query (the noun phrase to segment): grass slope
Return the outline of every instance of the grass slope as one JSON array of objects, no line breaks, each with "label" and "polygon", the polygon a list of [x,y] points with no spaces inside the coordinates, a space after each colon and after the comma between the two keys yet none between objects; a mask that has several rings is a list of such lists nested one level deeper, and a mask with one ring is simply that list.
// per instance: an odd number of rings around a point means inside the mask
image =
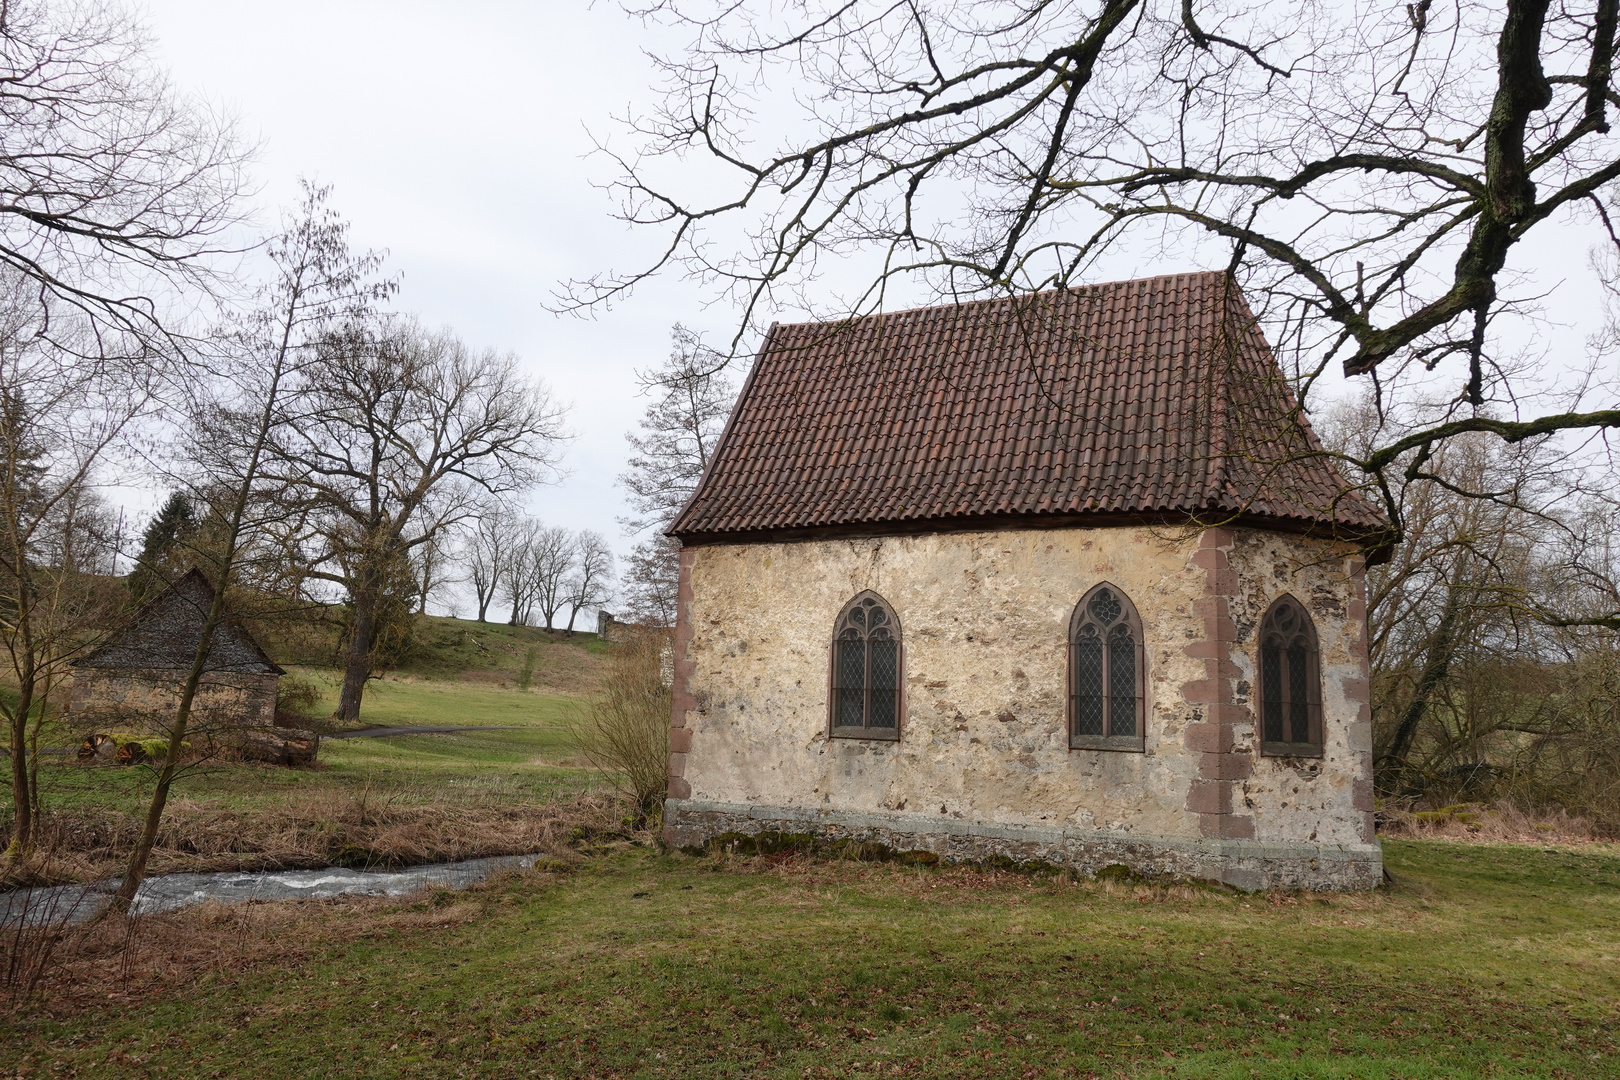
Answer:
[{"label": "grass slope", "polygon": [[1620,857],[1611,849],[1557,850],[1428,842],[1386,844],[1399,886],[1382,895],[1243,897],[1201,888],[1075,884],[969,871],[755,860],[742,864],[642,853],[604,858],[573,875],[526,874],[467,898],[445,893],[397,909],[393,922],[347,918],[339,906],[318,917],[325,939],[273,968],[223,966],[200,985],[141,1001],[101,1001],[71,1015],[19,1014],[4,1028],[9,1062],[22,1076],[945,1077],[1463,1078],[1509,1076],[1598,1077],[1620,1074],[1616,1028],[1620,986]]},{"label": "grass slope", "polygon": [[[368,682],[362,701],[361,718],[365,726],[426,725],[436,726],[461,725],[545,727],[558,728],[565,724],[580,699],[572,695],[522,690],[482,681],[432,679],[410,676],[391,676]],[[314,682],[323,694],[313,713],[318,716],[328,716],[336,709],[342,674],[318,669],[293,669],[294,675]]]},{"label": "grass slope", "polygon": [[[611,646],[593,633],[580,631],[570,637],[563,632],[440,616],[416,616],[414,650],[400,662],[395,674],[430,678],[473,679],[516,686],[526,665],[534,687],[572,692],[594,688],[598,657]],[[285,666],[333,667],[338,664],[339,629],[344,617],[342,609],[333,608],[328,618],[300,623],[300,635],[278,636],[273,629],[261,629],[268,651]]]}]

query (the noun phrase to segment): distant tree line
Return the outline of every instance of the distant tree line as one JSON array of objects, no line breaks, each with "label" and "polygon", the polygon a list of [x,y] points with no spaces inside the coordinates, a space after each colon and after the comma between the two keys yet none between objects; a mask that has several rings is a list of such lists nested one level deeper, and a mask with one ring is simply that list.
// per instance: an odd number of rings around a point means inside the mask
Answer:
[{"label": "distant tree line", "polygon": [[580,610],[604,606],[613,595],[614,555],[603,536],[587,529],[574,533],[562,527],[547,527],[537,520],[493,507],[468,532],[463,552],[468,581],[475,596],[477,621],[486,623],[492,605],[505,604],[509,610],[508,625],[538,625],[554,629],[562,611],[567,608],[566,631],[572,635]]},{"label": "distant tree line", "polygon": [[[1565,448],[1549,442],[1508,445],[1480,433],[1458,438],[1418,461],[1415,453],[1389,490],[1401,508],[1405,534],[1387,561],[1368,569],[1368,642],[1372,679],[1375,771],[1379,793],[1392,804],[1440,807],[1456,802],[1502,800],[1541,811],[1557,808],[1591,816],[1612,831],[1620,828],[1620,622],[1605,613],[1620,610],[1620,519],[1601,472],[1573,471]],[[1354,452],[1373,438],[1381,422],[1371,401],[1338,411],[1324,427],[1330,442]]]}]

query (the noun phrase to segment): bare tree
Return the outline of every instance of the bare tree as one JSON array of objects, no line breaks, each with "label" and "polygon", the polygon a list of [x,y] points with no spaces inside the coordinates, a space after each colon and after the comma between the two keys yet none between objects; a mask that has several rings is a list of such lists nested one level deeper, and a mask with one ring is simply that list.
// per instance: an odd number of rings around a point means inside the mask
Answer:
[{"label": "bare tree", "polygon": [[425,616],[429,600],[457,580],[446,557],[445,546],[451,542],[447,531],[436,531],[433,536],[416,549],[411,560],[416,590],[414,613]]},{"label": "bare tree", "polygon": [[[5,305],[0,326],[0,614],[0,642],[16,697],[0,699],[0,714],[7,723],[14,823],[8,855],[30,851],[41,806],[38,785],[38,734],[54,691],[64,683],[71,661],[95,644],[127,598],[108,590],[114,552],[113,522],[93,489],[138,422],[148,415],[154,403],[149,372],[117,361],[86,359],[92,350],[81,343],[66,351],[41,333],[25,305]],[[13,289],[27,289],[14,273],[0,269],[0,281]],[[57,328],[58,338],[72,329]]]},{"label": "bare tree", "polygon": [[303,204],[265,248],[275,274],[238,326],[224,336],[227,345],[213,361],[214,378],[193,388],[192,491],[217,525],[211,546],[194,549],[213,583],[213,594],[180,696],[142,828],[113,901],[114,908],[127,911],[138,891],[180,762],[194,704],[217,629],[227,617],[227,594],[245,555],[255,551],[258,534],[282,527],[285,481],[271,467],[280,429],[290,421],[285,407],[304,370],[320,361],[319,345],[335,322],[365,317],[374,303],[392,292],[393,284],[373,277],[381,261],[374,253],[352,254],[347,243],[347,224],[326,206],[327,190],[306,185]]},{"label": "bare tree", "polygon": [[[0,203],[0,259],[10,328],[25,326],[29,360],[5,373],[10,453],[27,449],[18,439],[38,439],[30,418],[72,408],[66,429],[52,424],[45,444],[50,479],[13,473],[5,543],[14,601],[12,659],[26,688],[15,720],[27,722],[37,680],[48,689],[68,638],[54,638],[53,658],[41,665],[34,615],[43,611],[33,552],[42,524],[33,511],[47,505],[56,513],[83,496],[104,451],[128,431],[177,344],[164,325],[161,292],[211,286],[210,256],[227,247],[222,236],[235,222],[244,153],[227,125],[177,95],[151,61],[144,32],[122,9],[107,3],[24,0],[0,5]],[[18,790],[16,839],[27,843],[33,796]],[[71,531],[60,539],[64,556],[78,543]],[[13,730],[14,787],[22,767]]]},{"label": "bare tree", "polygon": [[680,542],[672,537],[658,535],[643,541],[634,548],[627,560],[627,569],[624,575],[623,599],[626,612],[632,621],[648,627],[671,627],[675,625],[679,578]]},{"label": "bare tree", "polygon": [[569,583],[577,564],[577,549],[572,534],[564,527],[540,527],[535,530],[526,547],[524,570],[531,584],[533,601],[540,611],[546,629],[553,629],[557,613],[568,603],[570,594]]},{"label": "bare tree", "polygon": [[[1620,513],[1604,491],[1581,492],[1579,479],[1566,476],[1567,457],[1545,440],[1508,446],[1481,432],[1454,437],[1427,457],[1418,473],[1401,473],[1390,490],[1401,506],[1406,535],[1389,560],[1368,570],[1368,640],[1372,679],[1375,760],[1380,789],[1389,796],[1440,801],[1513,794],[1535,804],[1555,786],[1566,794],[1599,779],[1620,786],[1620,760],[1599,749],[1613,730],[1585,688],[1620,639],[1608,614],[1620,608],[1620,564],[1614,556]],[[1329,443],[1354,457],[1381,430],[1371,398],[1333,413],[1323,428]]]},{"label": "bare tree", "polygon": [[[714,0],[661,0],[647,16],[690,31],[690,47],[662,63],[670,96],[656,114],[635,120],[639,152],[618,160],[624,218],[663,233],[666,243],[650,265],[577,283],[559,301],[564,309],[608,304],[654,273],[678,268],[731,295],[745,314],[731,351],[773,306],[794,300],[829,258],[872,270],[834,312],[854,316],[882,308],[894,287],[954,301],[1085,283],[1105,258],[1163,254],[1227,266],[1254,302],[1306,409],[1330,368],[1373,380],[1383,410],[1426,399],[1431,406],[1374,442],[1353,465],[1396,524],[1372,549],[1382,555],[1404,522],[1389,481],[1454,438],[1478,431],[1505,443],[1620,426],[1612,379],[1575,377],[1546,393],[1547,371],[1507,363],[1510,341],[1534,339],[1535,308],[1508,288],[1510,264],[1566,272],[1561,244],[1532,242],[1561,221],[1579,221],[1620,249],[1611,221],[1620,153],[1607,113],[1620,102],[1614,87],[1615,0],[1563,7],[1537,0],[1461,5],[1324,6],[1303,0],[1262,6],[1144,0],[869,3],[859,0],[782,5]],[[716,166],[684,190],[694,150]]]},{"label": "bare tree", "polygon": [[505,508],[497,506],[483,506],[473,515],[474,520],[465,540],[464,556],[469,580],[474,590],[478,622],[486,622],[488,609],[507,580],[510,566],[521,546],[521,538],[516,520]]},{"label": "bare tree", "polygon": [[504,595],[512,606],[512,614],[507,621],[508,627],[526,627],[535,607],[535,592],[538,587],[535,576],[535,548],[543,526],[533,518],[514,518],[507,527],[507,556],[499,580]]},{"label": "bare tree", "polygon": [[569,617],[566,627],[567,635],[572,636],[577,615],[582,608],[600,608],[611,599],[614,556],[606,539],[597,532],[585,530],[579,533],[574,542],[574,569],[566,584],[566,600],[569,607]]},{"label": "bare tree", "polygon": [[653,397],[639,424],[639,431],[626,435],[632,454],[618,483],[627,490],[633,515],[620,520],[629,535],[655,533],[642,539],[634,550],[624,582],[632,617],[645,624],[667,626],[674,610],[679,546],[661,535],[695,491],[735,399],[735,389],[721,369],[725,358],[703,344],[696,334],[677,324],[672,331],[670,356],[660,368],[640,374],[641,392]]},{"label": "bare tree", "polygon": [[543,385],[520,376],[515,357],[470,349],[447,333],[430,333],[405,320],[384,324],[355,322],[322,341],[319,360],[302,371],[294,422],[279,427],[271,448],[271,466],[286,500],[281,512],[304,523],[297,552],[310,577],[342,587],[350,605],[344,680],[337,716],[346,722],[357,719],[365,682],[375,674],[373,648],[379,628],[376,621],[395,568],[419,549],[474,514],[489,499],[525,489],[549,477],[563,434],[563,411]]},{"label": "bare tree", "polygon": [[[152,60],[148,36],[135,18],[118,4],[99,0],[12,0],[0,11],[0,206],[0,263],[35,286],[19,300],[34,307],[36,320],[50,312],[76,309],[90,325],[85,341],[102,354],[117,344],[133,356],[156,345],[169,346],[158,290],[193,291],[211,286],[210,256],[231,248],[224,234],[234,225],[246,154],[229,125],[175,91]],[[75,348],[71,334],[57,344]]]}]

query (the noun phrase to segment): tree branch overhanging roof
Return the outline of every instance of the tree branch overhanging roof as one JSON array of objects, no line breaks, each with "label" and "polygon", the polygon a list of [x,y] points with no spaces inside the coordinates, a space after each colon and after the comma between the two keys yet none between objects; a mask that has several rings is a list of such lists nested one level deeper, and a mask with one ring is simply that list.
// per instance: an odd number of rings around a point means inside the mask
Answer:
[{"label": "tree branch overhanging roof", "polygon": [[1225,272],[1181,274],[878,315],[857,320],[772,326],[705,477],[669,532],[690,544],[851,530],[908,532],[938,528],[1153,520],[1205,524],[1240,521],[1357,540],[1380,536],[1390,527],[1382,515],[1354,492],[1324,454],[1239,289]]}]

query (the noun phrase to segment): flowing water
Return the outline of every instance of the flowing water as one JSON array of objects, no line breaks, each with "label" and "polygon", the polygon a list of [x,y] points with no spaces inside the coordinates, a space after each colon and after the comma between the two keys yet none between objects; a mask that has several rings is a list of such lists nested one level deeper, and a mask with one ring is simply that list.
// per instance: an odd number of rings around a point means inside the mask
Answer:
[{"label": "flowing water", "polygon": [[[390,871],[364,871],[335,868],[294,871],[181,873],[150,877],[141,885],[131,910],[135,915],[164,912],[208,901],[228,903],[331,897],[340,895],[397,896],[428,888],[461,889],[482,881],[499,871],[531,868],[540,855],[483,858]],[[102,910],[118,887],[115,879],[90,884],[23,889],[0,893],[0,926],[84,923]]]}]

